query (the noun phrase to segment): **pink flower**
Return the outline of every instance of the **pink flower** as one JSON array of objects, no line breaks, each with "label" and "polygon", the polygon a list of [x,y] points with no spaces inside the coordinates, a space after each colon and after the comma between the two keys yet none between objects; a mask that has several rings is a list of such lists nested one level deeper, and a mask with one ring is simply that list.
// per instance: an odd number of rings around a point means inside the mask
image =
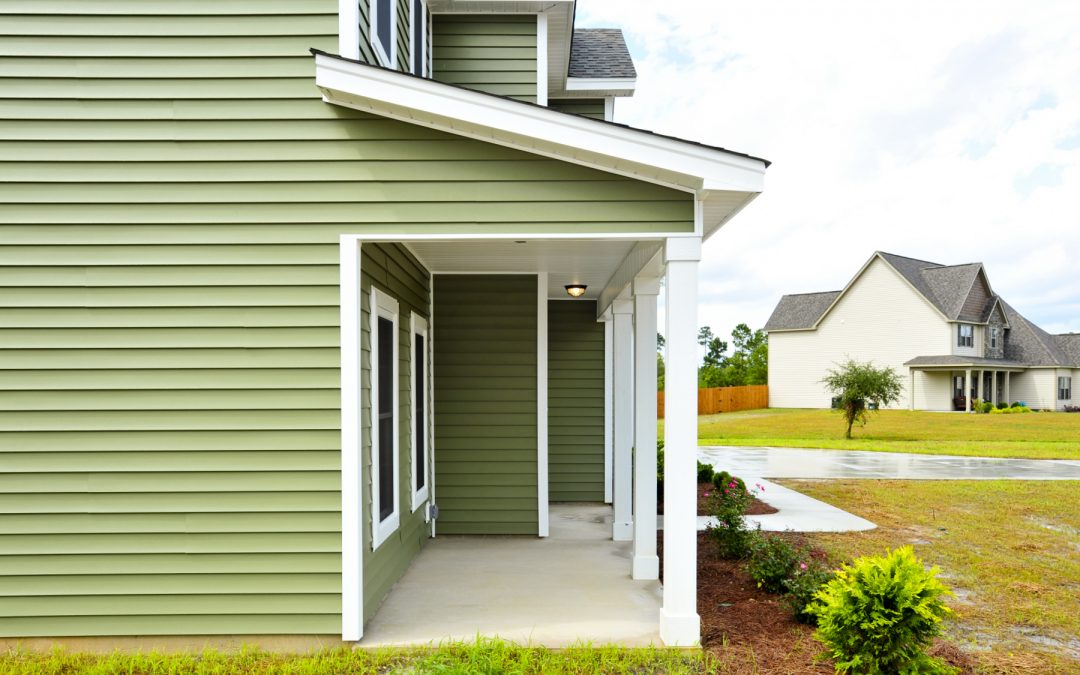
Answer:
[{"label": "pink flower", "polygon": [[709,492],[705,492],[704,495],[705,497],[709,497],[711,493]]},{"label": "pink flower", "polygon": [[808,567],[806,563],[800,563],[799,567],[800,567],[801,570],[805,570],[809,568]]}]

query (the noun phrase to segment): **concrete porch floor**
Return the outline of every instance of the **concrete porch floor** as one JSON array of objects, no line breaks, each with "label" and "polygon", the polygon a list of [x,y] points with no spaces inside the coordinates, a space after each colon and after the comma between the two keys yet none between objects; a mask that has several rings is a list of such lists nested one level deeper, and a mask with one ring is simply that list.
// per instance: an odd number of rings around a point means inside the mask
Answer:
[{"label": "concrete porch floor", "polygon": [[631,543],[611,541],[612,508],[602,504],[552,504],[550,510],[550,536],[546,539],[526,537],[469,536],[439,536],[430,541],[393,589],[366,628],[359,646],[426,645],[451,640],[474,640],[477,636],[496,637],[517,643],[559,647],[582,643],[634,646],[661,645],[658,625],[662,596],[659,582],[631,580]]}]

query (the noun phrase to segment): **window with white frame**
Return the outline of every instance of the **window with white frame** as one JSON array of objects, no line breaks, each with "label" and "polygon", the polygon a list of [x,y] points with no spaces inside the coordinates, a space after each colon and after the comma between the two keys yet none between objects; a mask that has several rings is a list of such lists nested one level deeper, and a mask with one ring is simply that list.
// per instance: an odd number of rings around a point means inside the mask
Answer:
[{"label": "window with white frame", "polygon": [[974,326],[970,324],[958,324],[958,346],[963,347],[974,347]]},{"label": "window with white frame", "polygon": [[423,77],[429,77],[427,55],[428,15],[427,0],[410,0],[410,48],[411,62],[410,66],[412,74]]},{"label": "window with white frame", "polygon": [[373,288],[371,293],[370,312],[371,378],[371,416],[372,534],[372,548],[376,548],[398,528],[400,520],[399,493],[398,413],[399,409],[398,378],[398,302],[386,293]]},{"label": "window with white frame", "polygon": [[1071,376],[1058,377],[1058,400],[1071,400]]},{"label": "window with white frame", "polygon": [[416,511],[429,497],[428,476],[428,455],[430,444],[428,419],[430,414],[428,322],[416,313],[412,313],[411,318],[412,352],[411,350],[412,392],[412,460],[411,465],[412,511]]},{"label": "window with white frame", "polygon": [[396,37],[397,23],[396,0],[369,0],[370,40],[374,52],[381,65],[390,68],[396,68]]},{"label": "window with white frame", "polygon": [[990,326],[990,348],[995,350],[998,348],[999,330],[998,326]]}]

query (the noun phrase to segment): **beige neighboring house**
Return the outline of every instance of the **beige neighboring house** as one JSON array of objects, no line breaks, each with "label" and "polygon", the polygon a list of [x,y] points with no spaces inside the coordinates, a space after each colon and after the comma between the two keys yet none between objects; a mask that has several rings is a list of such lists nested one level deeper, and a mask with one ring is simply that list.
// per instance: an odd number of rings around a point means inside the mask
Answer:
[{"label": "beige neighboring house", "polygon": [[1080,397],[1074,394],[1073,383],[1080,380],[1080,332],[1053,336],[1019,314],[993,291],[982,263],[944,265],[876,251],[843,290],[783,296],[765,327],[769,337],[769,382],[770,408],[828,408],[832,399],[821,382],[827,370],[848,357],[894,368],[905,377],[905,389],[896,407],[940,411],[970,409],[973,398],[1001,402],[1023,402],[1035,409],[1060,410],[1080,403]]}]

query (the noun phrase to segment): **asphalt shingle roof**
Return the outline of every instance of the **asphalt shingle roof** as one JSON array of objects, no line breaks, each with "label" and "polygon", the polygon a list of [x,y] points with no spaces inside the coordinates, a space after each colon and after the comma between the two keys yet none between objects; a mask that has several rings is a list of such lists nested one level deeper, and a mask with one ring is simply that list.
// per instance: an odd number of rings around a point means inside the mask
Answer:
[{"label": "asphalt shingle roof", "polygon": [[575,29],[572,40],[568,76],[578,78],[636,78],[636,71],[621,30],[617,29]]},{"label": "asphalt shingle roof", "polygon": [[841,291],[787,295],[783,296],[765,326],[765,331],[801,329],[812,327],[821,317],[836,298],[840,295]]},{"label": "asphalt shingle roof", "polygon": [[982,366],[1015,367],[1021,368],[1029,365],[1021,362],[990,358],[955,355],[938,355],[936,356],[919,356],[904,363],[905,366],[956,366],[971,365]]},{"label": "asphalt shingle roof", "polygon": [[[991,359],[986,362],[1007,365],[1080,367],[1080,333],[1053,336],[1028,320],[997,296],[992,296],[978,316],[962,316],[962,309],[983,266],[978,263],[949,266],[878,251],[879,256],[889,264],[950,321],[986,322],[996,302],[1000,301],[1009,327],[1004,361]],[[764,330],[803,330],[813,328],[841,292],[825,292],[783,296],[766,325]],[[927,356],[918,358],[905,365],[943,365],[981,362],[973,357]]]}]

